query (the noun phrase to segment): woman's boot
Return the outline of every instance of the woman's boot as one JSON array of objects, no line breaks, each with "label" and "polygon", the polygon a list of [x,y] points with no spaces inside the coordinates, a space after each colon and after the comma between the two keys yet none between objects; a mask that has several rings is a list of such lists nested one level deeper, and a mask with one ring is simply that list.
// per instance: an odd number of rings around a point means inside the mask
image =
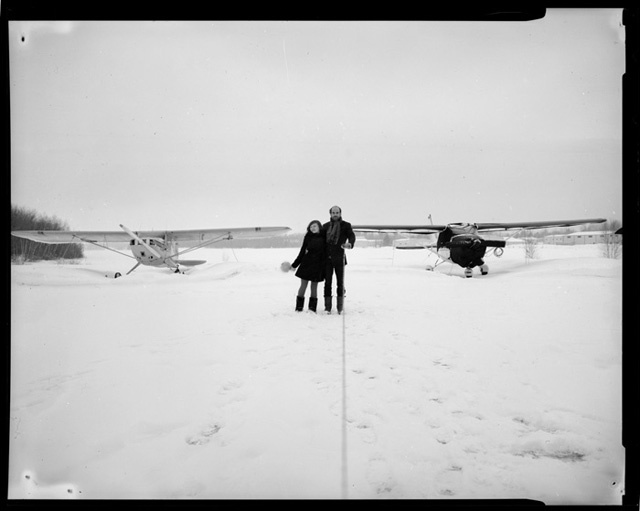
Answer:
[{"label": "woman's boot", "polygon": [[332,308],[332,297],[330,296],[325,296],[324,298],[325,308],[325,312],[330,313]]},{"label": "woman's boot", "polygon": [[298,311],[302,311],[304,306],[304,296],[300,297],[301,296],[296,296],[296,306],[295,310]]},{"label": "woman's boot", "polygon": [[310,297],[308,306],[311,311],[315,313],[317,309],[317,301],[318,301],[317,297]]}]

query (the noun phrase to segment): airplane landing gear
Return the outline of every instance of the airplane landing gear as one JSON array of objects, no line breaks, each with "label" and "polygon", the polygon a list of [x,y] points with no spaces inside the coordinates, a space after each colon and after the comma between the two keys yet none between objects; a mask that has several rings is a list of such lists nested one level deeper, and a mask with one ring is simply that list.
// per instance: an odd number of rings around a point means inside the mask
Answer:
[{"label": "airplane landing gear", "polygon": [[487,275],[489,271],[488,265],[484,264],[480,266],[480,270],[482,275]]},{"label": "airplane landing gear", "polygon": [[473,273],[472,270],[473,269],[468,267],[464,269],[465,277],[467,278],[471,278]]},{"label": "airplane landing gear", "polygon": [[443,260],[438,259],[434,265],[427,265],[425,268],[426,271],[434,271],[436,267],[438,267],[443,261]]},{"label": "airplane landing gear", "polygon": [[139,260],[135,266],[128,271],[126,275],[128,275],[134,271],[141,263]]}]

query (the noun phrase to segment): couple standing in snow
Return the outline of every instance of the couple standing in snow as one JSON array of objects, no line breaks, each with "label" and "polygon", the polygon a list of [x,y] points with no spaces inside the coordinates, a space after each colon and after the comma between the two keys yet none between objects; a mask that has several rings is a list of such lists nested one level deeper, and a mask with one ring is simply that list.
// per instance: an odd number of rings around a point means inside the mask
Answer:
[{"label": "couple standing in snow", "polygon": [[299,254],[290,267],[297,268],[295,275],[302,281],[296,297],[296,311],[302,311],[304,307],[305,295],[308,284],[312,283],[310,287],[309,310],[316,312],[317,306],[317,291],[318,283],[324,281],[324,304],[326,313],[330,313],[332,309],[332,280],[335,272],[337,284],[337,310],[339,314],[343,311],[344,291],[344,268],[347,264],[345,250],[353,248],[355,241],[355,236],[350,223],[343,220],[340,206],[333,206],[330,210],[330,221],[322,225],[319,220],[314,220],[309,223]]}]

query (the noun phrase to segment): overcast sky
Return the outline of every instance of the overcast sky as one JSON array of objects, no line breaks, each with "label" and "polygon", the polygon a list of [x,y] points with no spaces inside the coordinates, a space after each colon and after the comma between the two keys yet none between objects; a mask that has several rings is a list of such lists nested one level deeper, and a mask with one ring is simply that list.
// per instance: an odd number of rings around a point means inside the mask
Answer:
[{"label": "overcast sky", "polygon": [[91,21],[9,22],[11,134],[11,203],[65,220],[72,229],[118,230],[120,222],[135,230],[285,225],[299,232],[313,219],[328,220],[330,206],[341,205],[345,219],[354,223],[427,223],[431,213],[434,223],[524,221],[601,217],[622,220],[622,75],[624,71],[624,32],[621,9],[548,9],[545,18],[529,22],[271,21]]}]

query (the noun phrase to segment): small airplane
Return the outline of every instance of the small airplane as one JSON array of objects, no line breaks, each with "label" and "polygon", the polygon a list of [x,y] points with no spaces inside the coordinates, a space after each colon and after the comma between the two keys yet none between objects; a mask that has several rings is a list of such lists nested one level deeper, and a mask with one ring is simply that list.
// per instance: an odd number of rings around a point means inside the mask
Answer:
[{"label": "small airplane", "polygon": [[426,270],[434,270],[441,262],[450,262],[464,268],[465,276],[469,279],[473,274],[473,268],[478,266],[482,275],[488,274],[489,269],[483,259],[488,249],[494,249],[489,252],[497,257],[502,256],[507,241],[503,239],[484,239],[477,233],[482,232],[549,228],[578,226],[583,224],[602,223],[607,219],[596,218],[594,219],[566,220],[542,222],[498,223],[453,223],[442,225],[352,225],[353,230],[357,232],[398,232],[410,234],[438,235],[436,243],[420,242],[412,244],[406,243],[395,247],[399,249],[427,249],[437,255],[439,259],[434,266],[429,266]]},{"label": "small airplane", "polygon": [[[50,230],[12,231],[11,235],[42,243],[56,244],[75,243],[82,242],[97,246],[136,260],[135,266],[128,271],[127,275],[134,271],[138,266],[143,265],[155,267],[168,267],[176,273],[182,273],[180,266],[192,266],[204,264],[206,260],[186,260],[178,258],[185,254],[223,240],[230,240],[236,238],[256,238],[267,237],[282,234],[292,229],[288,227],[250,227],[191,230],[140,231],[134,232],[120,223],[121,231],[64,231]],[[128,242],[133,256],[105,245],[110,242],[115,243]],[[178,245],[185,242],[196,245],[180,250]],[[115,272],[115,278],[120,277],[121,273]]]}]

